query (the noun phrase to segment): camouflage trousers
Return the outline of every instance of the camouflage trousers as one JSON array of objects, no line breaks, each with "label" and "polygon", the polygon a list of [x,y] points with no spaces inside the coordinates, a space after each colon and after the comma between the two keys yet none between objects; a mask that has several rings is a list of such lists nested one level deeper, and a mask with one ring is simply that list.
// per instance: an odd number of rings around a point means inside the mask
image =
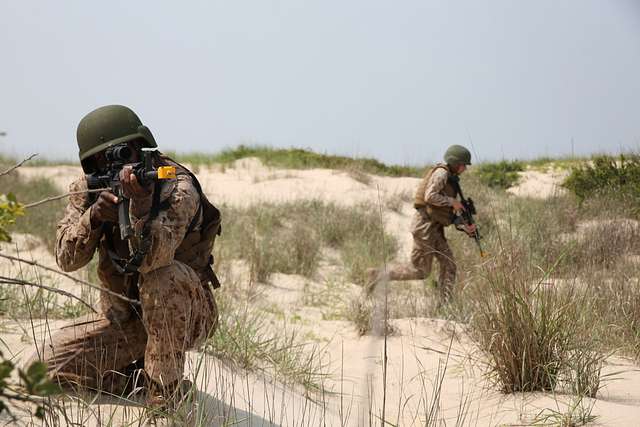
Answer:
[{"label": "camouflage trousers", "polygon": [[189,266],[174,260],[171,265],[150,272],[141,276],[139,288],[142,315],[135,313],[124,321],[111,321],[104,315],[90,315],[62,328],[43,343],[38,352],[38,358],[48,364],[50,372],[65,387],[94,389],[120,395],[131,388],[133,370],[143,368],[147,377],[159,384],[171,384],[182,379],[186,351],[199,347],[217,326],[217,309],[212,291],[201,283],[196,273]]},{"label": "camouflage trousers", "polygon": [[417,211],[412,222],[413,247],[411,254],[411,265],[392,265],[388,272],[388,280],[416,280],[423,279],[429,276],[432,270],[434,257],[438,262],[439,270],[438,287],[443,296],[449,297],[456,277],[456,264],[451,250],[445,237],[443,225],[429,221]]}]

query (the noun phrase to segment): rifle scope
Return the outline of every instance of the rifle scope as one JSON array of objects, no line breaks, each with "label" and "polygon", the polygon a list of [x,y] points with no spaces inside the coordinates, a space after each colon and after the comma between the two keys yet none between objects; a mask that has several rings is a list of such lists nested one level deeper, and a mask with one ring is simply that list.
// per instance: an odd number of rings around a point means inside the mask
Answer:
[{"label": "rifle scope", "polygon": [[117,145],[113,147],[109,147],[109,148],[105,150],[105,157],[108,162],[125,162],[129,161],[132,157],[133,151],[125,144]]}]

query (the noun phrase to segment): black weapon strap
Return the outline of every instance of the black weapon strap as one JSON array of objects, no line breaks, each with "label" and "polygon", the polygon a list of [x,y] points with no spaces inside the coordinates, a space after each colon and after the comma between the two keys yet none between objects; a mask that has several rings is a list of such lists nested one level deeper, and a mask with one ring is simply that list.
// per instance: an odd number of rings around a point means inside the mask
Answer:
[{"label": "black weapon strap", "polygon": [[131,256],[127,259],[120,256],[116,253],[112,235],[110,232],[105,233],[107,244],[107,251],[112,262],[117,271],[122,274],[130,274],[137,273],[145,257],[151,248],[152,239],[151,238],[151,222],[156,219],[161,211],[169,207],[170,203],[168,199],[160,203],[161,183],[156,180],[152,197],[152,203],[148,217],[144,225],[141,235],[140,243],[138,247]]},{"label": "black weapon strap", "polygon": [[152,241],[151,234],[151,224],[158,216],[161,211],[168,208],[170,204],[169,198],[161,202],[160,197],[161,189],[162,185],[160,181],[155,181],[154,189],[152,199],[152,203],[149,215],[143,227],[141,235],[140,243],[129,261],[130,264],[135,267],[136,271],[142,264],[146,255],[148,254],[151,248]]},{"label": "black weapon strap", "polygon": [[107,252],[112,263],[117,272],[124,275],[128,275],[137,273],[137,268],[133,268],[129,263],[128,259],[119,256],[115,250],[112,235],[112,231],[105,233],[105,237],[107,244]]},{"label": "black weapon strap", "polygon": [[[459,195],[462,202],[465,203],[465,200],[461,188],[459,181],[459,176],[455,175],[450,175],[448,180],[453,187],[456,193],[456,196]],[[464,219],[461,215],[454,215],[453,224],[458,231],[463,231]]]},{"label": "black weapon strap", "polygon": [[450,175],[448,179],[451,184],[454,188],[456,192],[457,193],[455,194],[460,196],[461,201],[465,201],[461,187],[459,182],[460,180],[459,176],[455,175]]}]

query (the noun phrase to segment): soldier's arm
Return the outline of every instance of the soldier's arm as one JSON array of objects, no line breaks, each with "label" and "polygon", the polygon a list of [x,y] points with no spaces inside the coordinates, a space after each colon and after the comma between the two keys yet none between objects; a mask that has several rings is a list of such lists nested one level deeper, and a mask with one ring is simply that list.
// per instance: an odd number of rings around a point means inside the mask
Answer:
[{"label": "soldier's arm", "polygon": [[[57,225],[55,254],[58,266],[64,271],[74,271],[86,265],[92,258],[101,237],[100,227],[92,228],[90,218],[91,209],[87,207],[87,194],[73,194],[69,198],[64,217]],[[70,193],[87,190],[86,180],[82,177],[71,184],[69,188]]]},{"label": "soldier's arm", "polygon": [[428,204],[436,206],[452,206],[455,199],[442,194],[442,192],[447,182],[448,176],[448,172],[442,168],[438,168],[432,174],[426,187],[424,200]]},{"label": "soldier's arm", "polygon": [[[181,244],[187,229],[193,218],[198,212],[200,197],[190,178],[185,175],[178,175],[174,186],[168,196],[169,206],[160,212],[157,218],[151,222],[150,229],[151,247],[138,271],[143,274],[171,264],[174,258],[176,250]],[[141,231],[147,220],[151,206],[151,197],[141,200],[133,199],[131,203],[131,218],[137,234]],[[165,199],[163,194],[160,199]]]}]

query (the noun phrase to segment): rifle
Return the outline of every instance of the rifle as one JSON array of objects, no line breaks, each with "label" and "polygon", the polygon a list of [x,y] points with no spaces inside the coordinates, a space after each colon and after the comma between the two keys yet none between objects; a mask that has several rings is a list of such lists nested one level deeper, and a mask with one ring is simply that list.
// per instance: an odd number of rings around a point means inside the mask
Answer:
[{"label": "rifle", "polygon": [[453,222],[458,230],[464,231],[462,227],[465,225],[470,226],[468,225],[476,224],[476,228],[474,233],[470,237],[474,238],[479,250],[481,258],[486,256],[486,254],[483,250],[481,243],[481,236],[477,225],[474,220],[473,215],[476,215],[476,209],[473,200],[470,198],[466,199],[463,194],[459,182],[459,176],[451,176],[449,180],[460,197],[461,204],[463,205],[463,209],[459,216],[458,214]]},{"label": "rifle", "polygon": [[142,149],[142,161],[132,164],[133,152],[125,142],[108,148],[104,152],[107,163],[106,170],[96,172],[86,175],[87,184],[89,189],[96,189],[109,187],[114,194],[118,199],[118,223],[120,231],[120,236],[122,240],[129,239],[133,234],[129,213],[130,200],[125,196],[119,176],[122,169],[125,165],[131,165],[133,168],[133,173],[141,185],[145,186],[154,181],[165,179],[175,178],[175,167],[167,166],[161,167],[154,169],[152,162],[154,154],[157,150]]}]

